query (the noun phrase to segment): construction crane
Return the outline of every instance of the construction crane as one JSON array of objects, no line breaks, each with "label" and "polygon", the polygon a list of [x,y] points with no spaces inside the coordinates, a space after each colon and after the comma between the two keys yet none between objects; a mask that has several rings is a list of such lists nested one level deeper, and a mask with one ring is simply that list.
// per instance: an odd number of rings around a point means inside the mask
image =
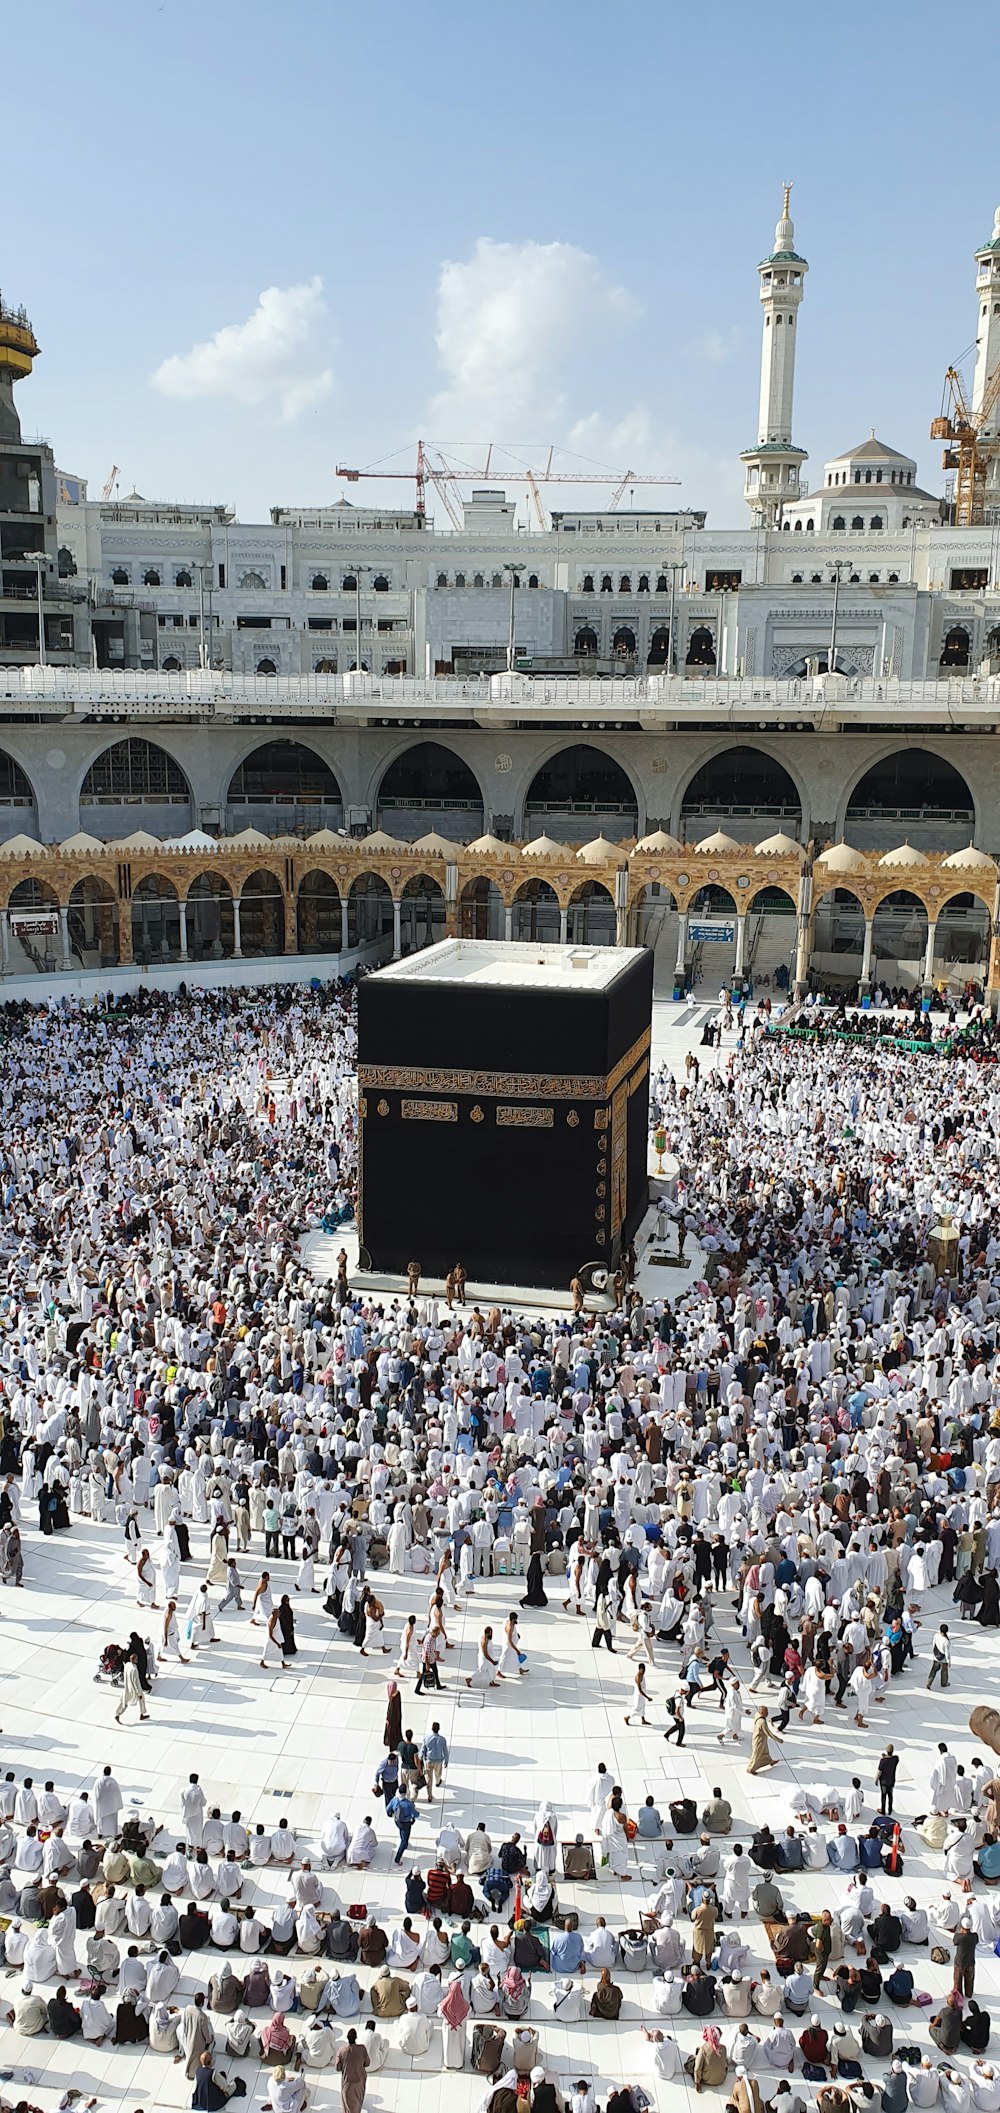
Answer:
[{"label": "construction crane", "polygon": [[115,485],[119,475],[119,466],[114,464],[102,488],[101,497],[102,501],[108,501],[112,496]]},{"label": "construction crane", "polygon": [[607,485],[618,477],[606,511],[614,511],[627,488],[634,486],[661,487],[680,484],[678,477],[638,475],[631,469],[622,474],[608,471],[599,476],[591,472],[569,473],[552,471],[555,448],[549,447],[546,469],[535,469],[515,461],[512,466],[491,466],[495,443],[488,444],[484,467],[472,469],[453,466],[437,449],[432,457],[427,443],[418,439],[415,470],[398,473],[375,465],[360,470],[337,464],[336,475],[351,484],[361,480],[413,482],[416,486],[416,514],[423,519],[426,514],[426,484],[431,483],[440,497],[451,524],[458,531],[465,526],[452,486],[483,482],[492,475],[502,476],[509,481],[525,481],[540,528],[547,529],[550,525],[538,487],[542,484]]},{"label": "construction crane", "polygon": [[956,368],[949,367],[945,376],[942,413],[931,422],[930,437],[948,442],[942,458],[944,468],[956,472],[954,500],[955,525],[965,527],[983,524],[985,512],[985,490],[989,465],[1000,449],[1000,437],[983,438],[1000,395],[1000,367],[999,363],[987,382],[979,409],[975,414],[969,409],[961,377]]}]

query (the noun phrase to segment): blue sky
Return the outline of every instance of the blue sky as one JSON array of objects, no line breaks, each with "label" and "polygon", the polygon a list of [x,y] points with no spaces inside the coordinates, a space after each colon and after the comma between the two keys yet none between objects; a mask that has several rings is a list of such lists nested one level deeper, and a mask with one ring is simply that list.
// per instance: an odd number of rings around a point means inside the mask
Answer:
[{"label": "blue sky", "polygon": [[[603,462],[683,479],[659,504],[706,506],[716,527],[741,524],[739,450],[755,439],[759,338],[756,274],[790,177],[798,247],[811,263],[798,344],[795,438],[810,451],[809,476],[869,430],[918,457],[923,483],[940,489],[939,449],[926,438],[947,363],[967,349],[975,331],[973,249],[987,236],[1000,192],[1000,164],[987,118],[961,121],[953,30],[928,4],[691,5],[508,0],[500,8],[442,0],[346,7],[324,0],[50,0],[44,9],[8,10],[3,30],[5,199],[0,286],[30,311],[45,356],[18,395],[24,428],[51,436],[59,463],[100,487],[113,462],[147,496],[231,501],[251,520],[275,503],[329,503],[342,495],[335,463],[367,464],[408,448],[418,432],[473,459],[475,442],[561,444]],[[963,11],[960,50],[983,57],[991,50],[996,11],[973,0]],[[353,486],[358,501],[411,504],[411,485]],[[605,486],[549,493],[550,504],[607,502]]]}]

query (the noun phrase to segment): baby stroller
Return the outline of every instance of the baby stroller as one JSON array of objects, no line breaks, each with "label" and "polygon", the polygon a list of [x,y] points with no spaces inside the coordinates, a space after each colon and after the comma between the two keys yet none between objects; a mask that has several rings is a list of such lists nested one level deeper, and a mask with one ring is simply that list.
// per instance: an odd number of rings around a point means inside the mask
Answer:
[{"label": "baby stroller", "polygon": [[119,1686],[123,1684],[125,1655],[123,1648],[112,1641],[104,1647],[99,1657],[99,1671],[94,1680],[99,1682],[102,1677],[109,1679],[112,1685]]}]

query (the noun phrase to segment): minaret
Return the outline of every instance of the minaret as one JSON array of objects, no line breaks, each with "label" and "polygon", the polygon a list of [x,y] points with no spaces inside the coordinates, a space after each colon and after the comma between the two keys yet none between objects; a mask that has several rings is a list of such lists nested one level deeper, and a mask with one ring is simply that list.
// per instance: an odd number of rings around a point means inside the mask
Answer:
[{"label": "minaret", "polygon": [[21,439],[20,424],[14,403],[13,388],[15,382],[30,376],[34,359],[38,356],[39,348],[25,311],[12,308],[0,294],[0,441],[18,445]]},{"label": "minaret", "polygon": [[740,455],[746,467],[745,497],[753,512],[769,526],[780,525],[782,505],[799,497],[799,472],[808,455],[792,442],[793,386],[798,313],[803,296],[807,261],[795,252],[794,227],[789,212],[791,184],[785,184],[782,216],[776,224],[773,251],[758,264],[763,320],[758,440],[756,446]]},{"label": "minaret", "polygon": [[[1000,364],[1000,206],[995,214],[992,236],[976,253],[978,312],[975,367],[971,408],[974,415],[980,414],[988,382]],[[983,430],[994,438],[1000,430],[1000,407],[994,406]]]}]

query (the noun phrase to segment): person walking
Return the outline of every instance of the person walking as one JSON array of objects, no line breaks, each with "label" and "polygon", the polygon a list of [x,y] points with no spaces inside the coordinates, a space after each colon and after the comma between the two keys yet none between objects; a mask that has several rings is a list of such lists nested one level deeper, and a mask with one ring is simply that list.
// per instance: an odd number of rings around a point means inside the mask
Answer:
[{"label": "person walking", "polygon": [[641,1660],[636,1669],[634,1680],[634,1693],[632,1707],[625,1715],[624,1720],[627,1726],[636,1721],[644,1727],[648,1721],[645,1714],[646,1701],[653,1699],[645,1685],[645,1664]]},{"label": "person walking", "polygon": [[123,1670],[123,1687],[122,1694],[115,1712],[115,1722],[121,1722],[130,1704],[137,1704],[140,1721],[148,1720],[144,1691],[141,1684],[136,1656],[132,1652],[125,1662]]},{"label": "person walking", "polygon": [[367,2048],[359,2043],[356,2029],[352,2027],[347,2032],[345,2041],[337,2053],[335,2067],[340,2076],[342,2113],[361,2113],[365,2101],[366,2083],[370,2060]]},{"label": "person walking", "polygon": [[974,1991],[977,1936],[968,1917],[964,1915],[953,1939],[953,1989],[964,1997],[971,1997]]},{"label": "person walking", "polygon": [[678,1749],[683,1746],[686,1729],[686,1695],[683,1685],[667,1700],[666,1708],[672,1721],[662,1735],[668,1742],[676,1736]]},{"label": "person walking", "polygon": [[387,1815],[394,1819],[400,1840],[394,1860],[394,1864],[399,1864],[407,1850],[413,1825],[419,1816],[416,1804],[405,1794],[398,1792],[388,1803],[386,1807]]},{"label": "person walking", "polygon": [[218,1610],[220,1614],[226,1610],[233,1603],[239,1611],[243,1611],[242,1586],[243,1582],[234,1556],[229,1556],[227,1564],[225,1593],[219,1604]]},{"label": "person walking", "polygon": [[875,1781],[880,1794],[880,1811],[882,1815],[891,1815],[893,1811],[894,1789],[899,1762],[899,1757],[890,1741],[885,1748],[877,1765]]},{"label": "person walking", "polygon": [[948,1625],[942,1622],[933,1638],[931,1649],[931,1665],[925,1687],[929,1690],[937,1678],[942,1689],[947,1689],[950,1681],[951,1652]]}]

